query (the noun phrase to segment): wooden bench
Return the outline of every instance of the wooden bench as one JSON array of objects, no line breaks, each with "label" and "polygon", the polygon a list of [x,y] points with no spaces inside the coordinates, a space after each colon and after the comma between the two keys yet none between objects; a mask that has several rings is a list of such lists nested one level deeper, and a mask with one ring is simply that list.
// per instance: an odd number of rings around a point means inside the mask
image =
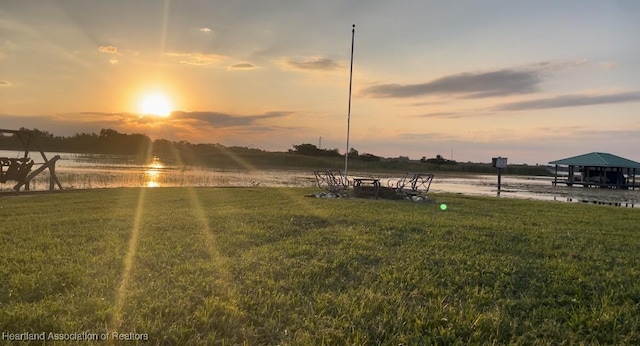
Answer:
[{"label": "wooden bench", "polygon": [[29,158],[12,158],[0,157],[0,183],[5,183],[8,181],[15,181],[21,184],[25,183],[25,179],[31,170],[32,166],[34,165],[34,161]]},{"label": "wooden bench", "polygon": [[[62,186],[55,173],[55,165],[60,156],[56,154],[50,161],[47,157],[44,152],[39,148],[31,131],[25,130],[20,130],[0,129],[0,135],[9,134],[18,140],[22,145],[24,153],[23,158],[16,158],[0,157],[0,183],[5,183],[10,180],[18,182],[13,188],[17,192],[24,186],[24,190],[29,190],[31,180],[48,168],[49,172],[49,190],[54,190],[56,184],[62,190]],[[39,151],[44,161],[43,163],[35,163],[29,156],[32,146]],[[40,166],[32,171],[33,165]]]},{"label": "wooden bench", "polygon": [[314,171],[314,173],[318,187],[334,193],[341,193],[349,187],[349,182],[340,170],[323,170],[321,171]]},{"label": "wooden bench", "polygon": [[399,195],[413,196],[428,192],[430,188],[431,183],[435,175],[431,173],[406,173],[403,177],[396,181],[389,179],[388,186],[394,189]]}]

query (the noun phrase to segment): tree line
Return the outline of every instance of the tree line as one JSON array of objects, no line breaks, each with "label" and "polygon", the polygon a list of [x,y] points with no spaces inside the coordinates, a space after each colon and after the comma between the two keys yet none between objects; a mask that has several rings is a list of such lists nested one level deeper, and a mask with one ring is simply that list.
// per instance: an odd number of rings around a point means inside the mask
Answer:
[{"label": "tree line", "polygon": [[[56,136],[50,132],[37,129],[33,129],[19,128],[28,141],[29,145],[29,150],[35,150],[40,149],[44,151],[55,152],[87,153],[100,154],[129,155],[146,155],[152,143],[150,138],[143,134],[124,134],[112,129],[103,129],[98,133],[78,133],[70,137]],[[6,135],[0,135],[0,148],[6,150],[16,150],[21,151],[25,149],[23,144],[19,139],[17,134]]]},{"label": "tree line", "polygon": [[[98,133],[77,133],[70,137],[57,136],[47,131],[36,129],[28,129],[23,127],[19,129],[37,146],[31,146],[29,150],[40,149],[51,152],[62,152],[96,154],[129,155],[144,157],[151,156],[168,157],[179,156],[193,162],[197,156],[204,157],[213,154],[226,151],[240,152],[265,153],[264,150],[241,147],[226,147],[220,144],[195,144],[185,141],[171,141],[164,139],[151,140],[147,135],[136,133],[131,134],[121,133],[113,129],[103,129]],[[294,146],[287,151],[291,154],[333,158],[345,157],[336,149],[321,149],[312,144],[305,143]],[[0,135],[0,149],[22,151],[25,147],[15,134],[10,135]],[[361,158],[365,161],[379,161],[381,157],[370,154],[359,155],[357,149],[351,148],[349,154],[352,159]]]},{"label": "tree line", "polygon": [[[20,128],[21,132],[28,135],[39,148],[48,152],[64,152],[86,154],[132,155],[140,162],[144,162],[151,156],[158,156],[165,164],[184,166],[203,166],[228,169],[275,168],[293,168],[338,169],[344,168],[344,155],[337,149],[321,149],[312,144],[305,143],[294,145],[286,152],[271,152],[259,149],[235,146],[227,147],[220,144],[195,144],[185,141],[171,141],[164,139],[151,140],[146,134],[125,134],[112,129],[103,129],[98,133],[78,133],[70,137],[56,136],[46,130]],[[435,158],[423,158],[419,160],[411,160],[407,157],[387,158],[367,153],[360,153],[352,147],[349,151],[349,164],[351,168],[364,171],[401,171],[405,172],[434,171],[447,171],[481,173],[496,173],[489,163],[461,163],[443,158],[439,153]],[[508,174],[537,175],[547,175],[551,174],[542,166],[510,165],[503,173]],[[25,148],[16,135],[0,135],[0,149],[21,151]],[[31,146],[30,150],[39,149]]]}]

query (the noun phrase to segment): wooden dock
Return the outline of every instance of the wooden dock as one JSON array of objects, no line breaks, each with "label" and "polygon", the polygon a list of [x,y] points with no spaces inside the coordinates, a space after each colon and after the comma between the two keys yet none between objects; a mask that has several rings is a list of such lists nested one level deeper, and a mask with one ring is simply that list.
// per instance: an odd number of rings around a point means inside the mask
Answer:
[{"label": "wooden dock", "polygon": [[574,186],[591,187],[603,188],[616,189],[635,190],[636,188],[640,189],[640,184],[615,184],[595,182],[591,181],[592,182],[582,181],[571,181],[567,179],[560,180],[556,180],[552,181],[552,185],[555,186],[565,184],[570,187]]}]

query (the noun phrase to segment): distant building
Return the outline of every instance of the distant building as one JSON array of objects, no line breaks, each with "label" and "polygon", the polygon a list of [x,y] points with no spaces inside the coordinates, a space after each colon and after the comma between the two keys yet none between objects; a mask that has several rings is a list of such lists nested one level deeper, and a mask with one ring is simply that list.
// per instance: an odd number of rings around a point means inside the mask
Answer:
[{"label": "distant building", "polygon": [[[640,187],[640,185],[636,185],[636,173],[640,171],[640,163],[622,157],[607,153],[592,152],[590,153],[563,159],[549,162],[549,164],[555,165],[555,177],[553,183],[554,186],[558,184],[567,184],[567,186],[579,185],[585,187],[617,188],[624,189]],[[567,179],[558,179],[559,166],[567,167],[563,171],[568,171],[568,175]]]}]

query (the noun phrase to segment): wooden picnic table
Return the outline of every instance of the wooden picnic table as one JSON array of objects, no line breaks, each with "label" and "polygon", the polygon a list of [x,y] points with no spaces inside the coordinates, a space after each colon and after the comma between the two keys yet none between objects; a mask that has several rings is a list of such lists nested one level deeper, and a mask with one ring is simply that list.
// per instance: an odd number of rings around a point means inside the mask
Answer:
[{"label": "wooden picnic table", "polygon": [[380,179],[376,178],[353,178],[354,194],[355,195],[361,194],[364,186],[373,186],[374,198],[378,200],[378,197],[380,189]]}]

